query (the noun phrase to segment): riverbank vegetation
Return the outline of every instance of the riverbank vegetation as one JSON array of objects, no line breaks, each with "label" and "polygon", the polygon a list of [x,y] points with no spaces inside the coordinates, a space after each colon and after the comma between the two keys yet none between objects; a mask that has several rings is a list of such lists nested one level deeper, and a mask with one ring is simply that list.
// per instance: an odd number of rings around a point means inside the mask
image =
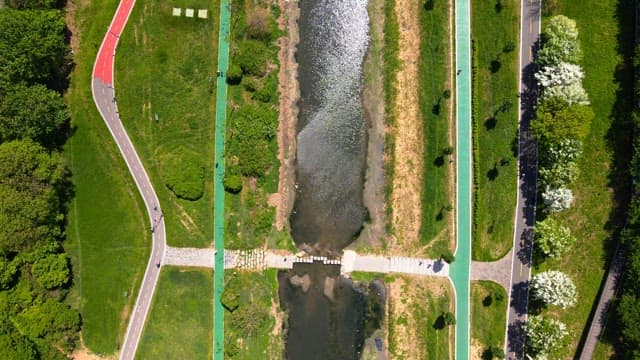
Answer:
[{"label": "riverbank vegetation", "polygon": [[[633,74],[630,62],[633,46],[633,12],[629,11],[632,2],[627,0],[587,1],[580,4],[564,2],[552,2],[545,7],[546,15],[563,15],[575,20],[583,56],[579,63],[584,73],[583,86],[589,98],[589,102],[594,115],[590,125],[585,130],[581,155],[575,161],[578,173],[571,185],[573,200],[571,208],[552,214],[553,219],[567,228],[576,240],[563,256],[545,257],[539,252],[534,254],[534,273],[540,273],[550,270],[562,270],[575,284],[577,295],[575,307],[564,309],[554,306],[531,306],[531,313],[542,315],[541,319],[552,318],[566,325],[566,329],[560,332],[567,334],[554,355],[559,358],[573,357],[579,350],[579,345],[586,335],[591,314],[596,305],[598,293],[624,222],[624,212],[629,194],[629,179],[627,171],[630,157],[631,111],[633,91]],[[552,22],[546,16],[543,20],[543,28],[547,28]],[[571,139],[579,139],[578,134]]]},{"label": "riverbank vegetation", "polygon": [[212,358],[213,352],[213,300],[211,295],[213,291],[213,275],[211,270],[197,269],[182,269],[169,267],[162,269],[145,328],[141,337],[136,357],[142,359],[199,359]]},{"label": "riverbank vegetation", "polygon": [[277,154],[278,102],[277,83],[278,79],[277,38],[282,34],[275,21],[280,15],[280,7],[263,2],[238,1],[233,3],[231,14],[230,66],[228,72],[229,93],[226,141],[226,164],[224,184],[228,193],[225,199],[225,248],[247,249],[266,246],[292,249],[293,243],[287,229],[279,232],[274,228],[275,208],[268,204],[269,195],[278,191],[278,163]]},{"label": "riverbank vegetation", "polygon": [[389,288],[388,311],[388,331],[389,353],[392,358],[439,359],[453,359],[453,345],[455,327],[447,325],[445,321],[446,314],[454,311],[454,294],[449,282],[443,278],[433,278],[402,276],[394,276],[385,280]]},{"label": "riverbank vegetation", "polygon": [[66,359],[77,345],[81,321],[78,309],[70,306],[69,289],[74,275],[62,244],[65,239],[67,212],[74,191],[68,168],[60,152],[70,134],[70,115],[61,95],[66,91],[72,62],[71,50],[67,41],[64,14],[55,7],[63,4],[9,2],[10,8],[0,8],[0,344],[0,358],[13,359]]},{"label": "riverbank vegetation", "polygon": [[473,252],[472,256],[474,260],[489,261],[497,260],[506,255],[512,246],[514,217],[517,189],[517,165],[518,95],[518,52],[520,20],[520,0],[499,1],[472,1],[473,78],[473,101],[474,175],[474,219]]},{"label": "riverbank vegetation", "polygon": [[471,329],[472,345],[471,349],[476,355],[471,358],[485,359],[504,358],[504,345],[506,320],[508,300],[507,293],[501,285],[490,281],[473,281],[471,287]]},{"label": "riverbank vegetation", "polygon": [[259,273],[235,270],[225,271],[225,288],[222,298],[223,305],[225,309],[225,358],[232,359],[251,359],[264,358],[273,359],[281,357],[284,353],[283,314],[280,310],[278,303],[278,292],[277,269],[268,269]]},{"label": "riverbank vegetation", "polygon": [[[213,183],[214,115],[215,73],[217,57],[218,3],[198,0],[183,0],[170,3],[155,1],[134,7],[127,26],[122,34],[115,61],[115,73],[116,99],[122,120],[150,177],[161,204],[165,219],[168,243],[175,246],[207,247],[212,241],[213,197]],[[172,7],[203,9],[208,10],[208,19],[188,18],[184,16],[172,16]]]}]

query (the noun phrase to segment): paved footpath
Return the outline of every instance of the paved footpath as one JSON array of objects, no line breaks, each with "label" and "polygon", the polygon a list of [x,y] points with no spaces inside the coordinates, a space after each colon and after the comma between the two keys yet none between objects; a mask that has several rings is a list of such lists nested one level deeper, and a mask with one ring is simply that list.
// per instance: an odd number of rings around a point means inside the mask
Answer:
[{"label": "paved footpath", "polygon": [[[396,273],[429,276],[440,276],[445,277],[449,276],[449,264],[441,260],[405,257],[392,257],[372,255],[360,255],[352,251],[345,251],[342,258],[331,258],[293,254],[285,251],[266,251],[254,249],[255,250],[224,250],[224,269],[237,268],[258,271],[268,268],[291,269],[294,263],[310,263],[316,261],[320,261],[327,265],[340,265],[342,274],[347,275],[354,271],[384,273]],[[207,248],[185,248],[167,247],[164,261],[166,265],[203,267],[214,268],[214,261],[215,249]]]},{"label": "paved footpath", "polygon": [[528,303],[528,290],[531,271],[531,259],[535,220],[537,163],[537,146],[534,138],[529,129],[529,125],[534,113],[534,108],[537,97],[537,88],[533,75],[536,69],[534,61],[540,29],[541,4],[539,0],[522,0],[521,5],[520,51],[520,87],[518,163],[519,172],[517,201],[512,256],[511,276],[509,296],[509,304],[506,333],[505,352],[508,359],[524,359],[524,345],[526,338],[522,326],[527,319]]},{"label": "paved footpath", "polygon": [[510,288],[512,260],[512,250],[509,253],[499,260],[491,262],[485,262],[473,261],[471,267],[471,280],[488,280],[493,281],[503,286],[504,289],[508,291]]},{"label": "paved footpath", "polygon": [[125,360],[133,359],[138,345],[156,286],[165,247],[165,227],[160,204],[146,172],[127,134],[119,117],[113,79],[114,72],[115,50],[120,36],[136,0],[122,0],[109,27],[99,51],[94,66],[92,78],[92,92],[94,101],[121,153],[134,180],[144,202],[150,222],[149,228],[152,232],[152,249],[135,305],[132,311],[124,341],[121,350],[120,359]]}]

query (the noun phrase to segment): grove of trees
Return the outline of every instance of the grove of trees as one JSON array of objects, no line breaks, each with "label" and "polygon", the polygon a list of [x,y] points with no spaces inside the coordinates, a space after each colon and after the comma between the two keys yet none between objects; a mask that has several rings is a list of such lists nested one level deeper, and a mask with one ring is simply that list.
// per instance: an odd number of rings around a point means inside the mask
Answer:
[{"label": "grove of trees", "polygon": [[46,0],[34,1],[9,0],[5,3],[10,7],[0,9],[0,359],[66,359],[77,343],[81,320],[78,311],[64,303],[72,275],[68,259],[61,245],[65,232],[66,205],[72,195],[70,175],[59,151],[69,133],[70,115],[62,98],[71,64],[64,13],[58,10],[64,3]]}]

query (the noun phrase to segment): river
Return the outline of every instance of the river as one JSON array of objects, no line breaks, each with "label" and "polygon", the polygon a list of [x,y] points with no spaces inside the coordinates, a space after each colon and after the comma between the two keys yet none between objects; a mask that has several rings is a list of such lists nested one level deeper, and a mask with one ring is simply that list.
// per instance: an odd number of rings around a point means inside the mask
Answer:
[{"label": "river", "polygon": [[[369,44],[369,20],[366,0],[300,0],[299,41],[296,56],[299,68],[300,97],[297,136],[296,171],[296,197],[290,221],[293,238],[298,248],[315,255],[336,256],[351,243],[361,230],[368,213],[363,203],[367,140],[365,120],[362,103],[363,65]],[[288,314],[285,358],[292,360],[346,360],[359,358],[366,338],[378,327],[384,313],[385,291],[383,282],[357,283],[340,275],[339,266],[315,264],[295,264],[293,270],[279,273],[280,302]]]}]

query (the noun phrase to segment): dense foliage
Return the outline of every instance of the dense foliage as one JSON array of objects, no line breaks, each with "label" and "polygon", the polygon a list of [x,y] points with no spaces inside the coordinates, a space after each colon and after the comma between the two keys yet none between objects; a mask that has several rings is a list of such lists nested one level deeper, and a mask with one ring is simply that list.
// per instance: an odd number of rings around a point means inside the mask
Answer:
[{"label": "dense foliage", "polygon": [[197,200],[202,196],[204,189],[204,160],[200,157],[198,153],[185,147],[178,147],[175,151],[171,151],[163,157],[162,166],[162,175],[167,187],[179,198],[189,200]]},{"label": "dense foliage", "polygon": [[546,304],[555,305],[564,309],[575,305],[577,298],[577,294],[576,287],[571,279],[565,273],[558,271],[546,271],[532,276],[531,285],[532,294],[534,298],[542,301]]},{"label": "dense foliage", "polygon": [[534,359],[538,360],[549,359],[549,355],[553,354],[557,350],[562,346],[564,340],[568,334],[565,324],[557,320],[546,318],[539,316],[530,316],[525,325],[525,330],[527,337],[527,359]]},{"label": "dense foliage", "polygon": [[75,348],[81,321],[78,313],[64,302],[72,275],[67,258],[61,246],[64,235],[66,205],[72,193],[68,170],[56,149],[63,145],[69,125],[69,114],[61,97],[70,63],[70,51],[66,41],[67,31],[62,12],[48,9],[62,6],[62,2],[9,0],[6,4],[15,9],[44,9],[40,10],[0,9],[0,340],[0,359],[64,359]]},{"label": "dense foliage", "polygon": [[562,225],[557,221],[550,217],[542,221],[536,223],[535,244],[540,251],[547,256],[552,257],[557,257],[563,254],[576,240],[569,228]]}]

